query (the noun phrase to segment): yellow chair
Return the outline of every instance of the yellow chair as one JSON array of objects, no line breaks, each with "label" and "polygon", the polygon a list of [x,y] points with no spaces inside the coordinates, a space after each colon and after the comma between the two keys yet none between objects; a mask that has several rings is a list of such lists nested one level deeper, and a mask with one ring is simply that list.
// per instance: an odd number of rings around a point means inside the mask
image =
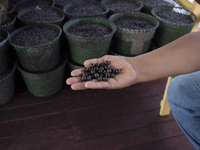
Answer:
[{"label": "yellow chair", "polygon": [[[180,5],[185,8],[189,9],[191,11],[198,17],[198,21],[197,22],[194,26],[191,32],[194,32],[198,30],[198,27],[200,23],[200,5],[196,2],[195,1],[192,3],[187,0],[176,0],[179,4]],[[163,96],[163,100],[162,98],[160,105],[161,106],[159,114],[161,116],[169,115],[170,113],[170,107],[168,103],[166,95],[167,93],[167,89],[170,82],[170,81],[174,78],[170,76],[167,81],[164,94]]]}]

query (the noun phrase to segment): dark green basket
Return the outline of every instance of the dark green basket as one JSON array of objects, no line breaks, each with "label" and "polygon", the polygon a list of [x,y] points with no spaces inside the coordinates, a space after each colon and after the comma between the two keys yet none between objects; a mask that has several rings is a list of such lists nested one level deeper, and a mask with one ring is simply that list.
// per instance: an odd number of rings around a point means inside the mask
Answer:
[{"label": "dark green basket", "polygon": [[[7,12],[8,4],[8,0],[0,0],[0,4],[4,6],[3,12],[1,16],[1,24],[3,24],[7,19]],[[2,10],[2,6],[0,9]]]},{"label": "dark green basket", "polygon": [[[110,16],[116,13],[127,13],[136,12],[140,12],[143,7],[143,3],[139,0],[127,0],[125,1],[131,2],[139,6],[138,7],[138,8],[135,9],[131,11],[124,11],[126,12],[122,11],[118,11],[109,9],[108,17],[109,16]],[[110,2],[115,1],[119,1],[117,0],[103,0],[101,3],[105,5],[106,5]]]},{"label": "dark green basket", "polygon": [[0,26],[2,24],[3,16],[4,7],[1,3],[0,5]]},{"label": "dark green basket", "polygon": [[[157,30],[156,29],[155,38],[155,44],[160,47],[165,45],[171,42],[188,33],[191,32],[192,29],[194,25],[197,21],[198,20],[195,14],[194,14],[190,11],[184,8],[180,7],[166,7],[162,6],[164,7],[159,7],[152,9],[152,13],[154,17],[155,17],[159,20],[160,24]],[[164,19],[160,18],[157,14],[159,12],[164,10],[166,10],[170,11],[174,10],[178,12],[176,13],[182,12],[180,13],[189,15],[194,22],[190,24],[180,24],[172,22],[170,22]]]},{"label": "dark green basket", "polygon": [[10,0],[11,3],[16,4],[19,2],[24,1],[22,0]]},{"label": "dark green basket", "polygon": [[[47,71],[53,68],[59,63],[60,55],[60,39],[62,31],[62,30],[59,26],[52,24],[33,24],[35,25],[30,25],[20,28],[16,30],[11,34],[9,42],[14,48],[18,56],[19,60],[25,70],[33,72],[38,72]],[[35,46],[28,46],[26,47],[14,44],[12,41],[13,36],[19,32],[28,30],[35,27],[46,27],[59,32],[58,36],[53,40],[47,43],[41,45]]]},{"label": "dark green basket", "polygon": [[11,33],[17,28],[15,27],[16,19],[17,17],[13,14],[7,14],[7,20],[9,17],[12,21],[8,23],[5,22],[5,23],[1,25],[1,29],[4,30],[9,31],[7,32]]},{"label": "dark green basket", "polygon": [[166,2],[166,4],[158,4],[160,3],[155,4],[151,4],[151,5],[144,2],[147,1],[152,1],[150,0],[141,0],[142,4],[143,2],[143,7],[141,11],[142,12],[146,13],[150,15],[152,15],[151,11],[153,8],[165,6],[173,6],[175,5],[171,3],[166,1],[167,0],[159,0],[162,1]]},{"label": "dark green basket", "polygon": [[[19,2],[15,5],[15,9],[14,13],[18,14],[19,12],[27,8],[39,6],[41,7],[44,6],[52,6],[52,8],[55,4],[55,1],[53,0],[24,0]],[[41,1],[46,2],[42,4],[42,5],[38,2]],[[34,2],[34,3],[31,2],[35,1]]]},{"label": "dark green basket", "polygon": [[[83,65],[85,61],[89,59],[98,58],[103,56],[107,54],[109,49],[112,37],[116,30],[116,28],[114,24],[112,22],[105,18],[97,18],[94,17],[90,18],[83,18],[73,19],[69,21],[64,24],[63,29],[64,32],[69,45],[70,53],[72,60],[76,63],[80,65]],[[88,38],[76,36],[71,34],[67,32],[68,29],[73,26],[84,22],[85,23],[103,23],[103,24],[111,29],[111,33],[110,33],[107,35],[102,37]]]},{"label": "dark green basket", "polygon": [[67,62],[67,58],[65,54],[64,55],[62,54],[60,62],[58,66],[51,70],[45,73],[33,73],[25,71],[19,62],[19,60],[17,64],[17,68],[20,72],[26,85],[26,86],[30,93],[37,97],[45,97],[53,95],[60,91],[63,85],[63,81],[64,77],[65,67]]},{"label": "dark green basket", "polygon": [[2,30],[0,30],[1,36],[5,38],[4,39],[0,44],[0,75],[1,75],[7,71],[8,67],[8,49],[9,43],[8,41],[10,36],[9,32]]},{"label": "dark green basket", "polygon": [[[64,21],[65,16],[64,12],[60,9],[55,7],[47,6],[43,6],[45,7],[34,7],[28,8],[23,10],[18,13],[18,17],[20,25],[23,26],[34,24],[54,24],[59,26],[62,27],[63,19]],[[40,11],[41,10],[49,10],[55,12],[57,12],[60,16],[60,18],[56,20],[50,21],[52,22],[46,21],[39,22],[34,21],[36,22],[32,21],[29,21],[22,19],[22,16],[27,14],[28,13],[36,11]]]},{"label": "dark green basket", "polygon": [[117,27],[117,29],[113,37],[113,49],[119,54],[129,56],[134,56],[139,55],[148,51],[155,32],[159,24],[158,20],[152,16],[144,13],[138,12],[135,12],[131,13],[117,13],[112,15],[109,19],[110,20],[114,22],[116,20],[120,18],[135,18],[147,21],[152,23],[153,25],[153,27],[152,28],[144,29],[138,29],[136,30],[132,29],[128,29]]},{"label": "dark green basket", "polygon": [[0,75],[0,105],[2,105],[8,102],[12,99],[15,94],[15,67],[16,69],[15,65],[13,68],[9,69],[2,75]]},{"label": "dark green basket", "polygon": [[57,7],[63,10],[64,6],[74,2],[79,2],[80,1],[87,2],[91,2],[96,0],[55,0],[55,7]]},{"label": "dark green basket", "polygon": [[67,61],[69,62],[67,63],[69,68],[70,72],[76,69],[80,69],[85,67],[82,65],[78,65],[72,62]]},{"label": "dark green basket", "polygon": [[[70,3],[64,6],[63,9],[64,14],[65,12],[66,17],[68,20],[77,18],[90,17],[105,17],[106,19],[107,15],[107,14],[109,11],[108,7],[101,3],[96,1],[89,2],[85,1],[79,1],[71,3]],[[76,15],[68,13],[67,11],[72,9],[77,6],[81,4],[92,4],[101,8],[105,11],[104,12],[97,14],[83,15],[85,14],[80,15]],[[86,7],[85,7],[86,9],[88,8]]]}]

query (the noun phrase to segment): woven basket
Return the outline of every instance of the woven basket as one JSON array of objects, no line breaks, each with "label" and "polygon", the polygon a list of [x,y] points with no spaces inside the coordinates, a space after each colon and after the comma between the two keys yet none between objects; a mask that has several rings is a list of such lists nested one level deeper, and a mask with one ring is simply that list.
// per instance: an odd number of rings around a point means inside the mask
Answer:
[{"label": "woven basket", "polygon": [[13,14],[7,14],[7,18],[10,18],[12,21],[9,23],[5,23],[1,25],[2,30],[5,30],[9,32],[10,33],[11,33],[17,28],[15,27],[16,19],[17,17]]},{"label": "woven basket", "polygon": [[8,102],[12,99],[15,94],[15,76],[14,71],[15,73],[15,67],[11,68],[13,69],[9,69],[4,73],[6,74],[1,75],[0,78],[0,105],[2,105]]},{"label": "woven basket", "polygon": [[[94,17],[90,18],[83,18],[73,19],[65,23],[63,27],[63,30],[66,36],[67,41],[68,41],[70,52],[71,57],[74,62],[80,65],[83,65],[85,60],[94,58],[98,58],[103,56],[107,54],[110,46],[111,40],[116,29],[115,25],[112,22],[105,18],[97,18]],[[87,23],[102,23],[106,26],[110,28],[112,30],[110,34],[107,35],[102,37],[88,38],[76,36],[69,33],[67,31],[69,28],[75,25],[82,23],[82,22]]]},{"label": "woven basket", "polygon": [[[7,12],[8,4],[8,0],[0,0],[0,4],[4,6],[3,12],[1,18],[1,24],[3,24],[7,19]],[[2,8],[2,6],[0,7]],[[1,9],[1,10],[2,10],[3,9]]]},{"label": "woven basket", "polygon": [[[47,5],[43,5],[33,4],[32,3],[33,0],[23,0],[19,2],[15,5],[15,11],[13,11],[17,14],[24,9],[32,7],[41,6],[39,7],[48,6],[52,6],[52,8],[55,4],[55,1],[53,0],[42,0],[44,2],[49,3]],[[35,0],[33,1],[38,1],[39,3],[40,0]],[[24,4],[30,5],[26,7],[25,8],[26,5]]]},{"label": "woven basket", "polygon": [[[60,9],[55,7],[47,6],[43,6],[45,7],[34,7],[28,8],[23,10],[18,13],[18,17],[20,25],[23,26],[34,24],[55,24],[61,27],[62,27],[63,24],[62,24],[65,17],[65,16],[64,12]],[[61,16],[58,20],[54,20],[50,22],[48,21],[39,22],[38,20],[38,22],[28,21],[23,19],[22,16],[27,14],[28,13],[36,11],[40,11],[41,10],[48,10],[59,13],[60,17]]]},{"label": "woven basket", "polygon": [[152,23],[153,24],[153,28],[143,29],[139,29],[135,30],[131,29],[128,29],[117,27],[117,29],[114,35],[113,40],[113,49],[118,53],[122,55],[130,56],[134,56],[139,55],[148,51],[153,37],[156,30],[159,25],[159,23],[156,18],[155,18],[150,15],[139,12],[136,12],[132,13],[118,13],[113,15],[108,19],[114,22],[116,20],[120,18],[135,18],[147,21]]},{"label": "woven basket", "polygon": [[[103,4],[99,2],[94,1],[90,2],[79,1],[77,2],[71,3],[67,5],[66,4],[63,8],[63,12],[65,13],[66,17],[68,20],[77,18],[90,17],[105,17],[106,19],[107,15],[107,14],[109,11],[108,7]],[[104,9],[104,12],[103,12],[99,14],[83,15],[85,14],[81,15],[77,15],[79,16],[72,14],[71,14],[66,11],[73,9],[73,8],[78,6],[79,5],[81,4],[92,4],[101,8]]]},{"label": "woven basket", "polygon": [[25,1],[23,0],[10,0],[11,3],[16,4],[22,1]]},{"label": "woven basket", "polygon": [[[197,21],[198,20],[196,16],[190,11],[184,8],[180,7],[166,7],[162,6],[164,7],[159,7],[152,9],[152,13],[154,17],[155,17],[159,20],[160,24],[157,30],[156,29],[155,38],[155,43],[158,47],[163,46],[171,42],[188,33],[191,32],[192,29],[194,25]],[[177,11],[177,13],[181,12],[182,14],[186,14],[190,16],[193,21],[193,23],[189,24],[180,24],[172,22],[170,22],[164,19],[161,18],[156,14],[161,11],[164,10],[173,11],[171,10]]]},{"label": "woven basket", "polygon": [[62,88],[63,84],[65,67],[67,62],[67,58],[65,54],[63,55],[62,53],[61,59],[59,65],[50,71],[49,71],[45,73],[33,73],[25,71],[19,62],[19,60],[17,64],[17,68],[20,72],[26,85],[26,86],[30,93],[37,97],[45,97],[53,95],[57,93]]},{"label": "woven basket", "polygon": [[0,29],[1,35],[2,36],[5,38],[0,44],[0,75],[1,75],[7,71],[8,67],[8,50],[9,42],[8,42],[10,35],[7,31],[1,30]]},{"label": "woven basket", "polygon": [[2,23],[3,15],[4,7],[1,3],[0,5],[0,26]]},{"label": "woven basket", "polygon": [[[138,7],[138,8],[135,9],[131,11],[124,11],[126,12],[122,11],[118,11],[109,9],[108,17],[109,15],[109,17],[114,14],[117,13],[125,13],[136,12],[140,12],[143,7],[143,3],[139,0],[127,0],[125,1],[131,2],[139,6]],[[105,5],[107,5],[109,2],[116,1],[118,0],[103,0],[101,3]]]},{"label": "woven basket", "polygon": [[[19,58],[19,60],[25,70],[33,72],[38,72],[47,71],[53,68],[59,63],[60,55],[60,38],[62,31],[62,30],[59,26],[51,24],[33,24],[35,25],[31,25],[23,27],[18,29],[12,33],[9,41],[10,43],[14,48]],[[59,32],[59,35],[53,40],[47,43],[41,45],[35,46],[30,46],[26,47],[14,44],[12,41],[13,36],[21,31],[25,31],[35,27],[47,27],[53,30],[55,30]]]},{"label": "woven basket", "polygon": [[166,2],[169,4],[160,4],[150,5],[145,3],[145,1],[151,1],[149,0],[141,0],[142,4],[143,2],[143,7],[141,11],[141,12],[146,13],[150,15],[152,15],[151,11],[153,8],[165,6],[173,6],[175,5],[171,3],[166,1],[167,0],[160,0]]},{"label": "woven basket", "polygon": [[15,5],[12,3],[10,3],[9,7],[7,9],[7,14],[9,14],[13,13],[15,9]]},{"label": "woven basket", "polygon": [[55,7],[57,7],[63,10],[64,6],[74,2],[84,1],[85,2],[91,2],[96,0],[55,0]]},{"label": "woven basket", "polygon": [[67,61],[69,62],[67,63],[69,68],[70,72],[76,69],[80,69],[85,67],[82,65],[78,65],[72,62]]}]

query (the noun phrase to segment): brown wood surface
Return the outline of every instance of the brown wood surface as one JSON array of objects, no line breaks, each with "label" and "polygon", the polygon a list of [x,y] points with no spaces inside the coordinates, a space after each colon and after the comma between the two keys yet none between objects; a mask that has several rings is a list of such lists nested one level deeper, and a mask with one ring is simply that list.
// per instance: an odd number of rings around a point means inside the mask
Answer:
[{"label": "brown wood surface", "polygon": [[23,84],[18,83],[16,93],[13,99],[6,104],[0,106],[0,150],[24,150],[29,149],[52,150],[115,150],[119,149],[124,150],[195,150],[193,146],[183,133],[177,124],[172,114],[163,117],[159,116],[160,102],[163,96],[167,78],[162,79],[149,82],[137,84],[124,89],[116,90],[92,90],[74,91],[70,89],[70,86],[64,85],[62,89],[56,94],[49,97],[40,98],[32,96]]}]

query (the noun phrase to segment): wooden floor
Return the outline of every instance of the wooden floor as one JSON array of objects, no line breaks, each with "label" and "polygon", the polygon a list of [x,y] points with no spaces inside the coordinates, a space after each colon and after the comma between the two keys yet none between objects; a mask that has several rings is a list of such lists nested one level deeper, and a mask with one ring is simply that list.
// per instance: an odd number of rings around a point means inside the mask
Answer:
[{"label": "wooden floor", "polygon": [[18,87],[15,97],[8,103],[0,106],[0,150],[24,150],[28,149],[51,150],[195,150],[193,146],[188,140],[179,127],[171,114],[168,116],[163,117],[159,116],[160,102],[163,96],[167,78],[154,81],[137,84],[127,88],[119,90],[95,90],[75,91],[71,90],[69,86],[65,85],[63,86],[62,90],[55,95],[43,98],[37,98],[31,95],[26,89],[27,88]]}]

